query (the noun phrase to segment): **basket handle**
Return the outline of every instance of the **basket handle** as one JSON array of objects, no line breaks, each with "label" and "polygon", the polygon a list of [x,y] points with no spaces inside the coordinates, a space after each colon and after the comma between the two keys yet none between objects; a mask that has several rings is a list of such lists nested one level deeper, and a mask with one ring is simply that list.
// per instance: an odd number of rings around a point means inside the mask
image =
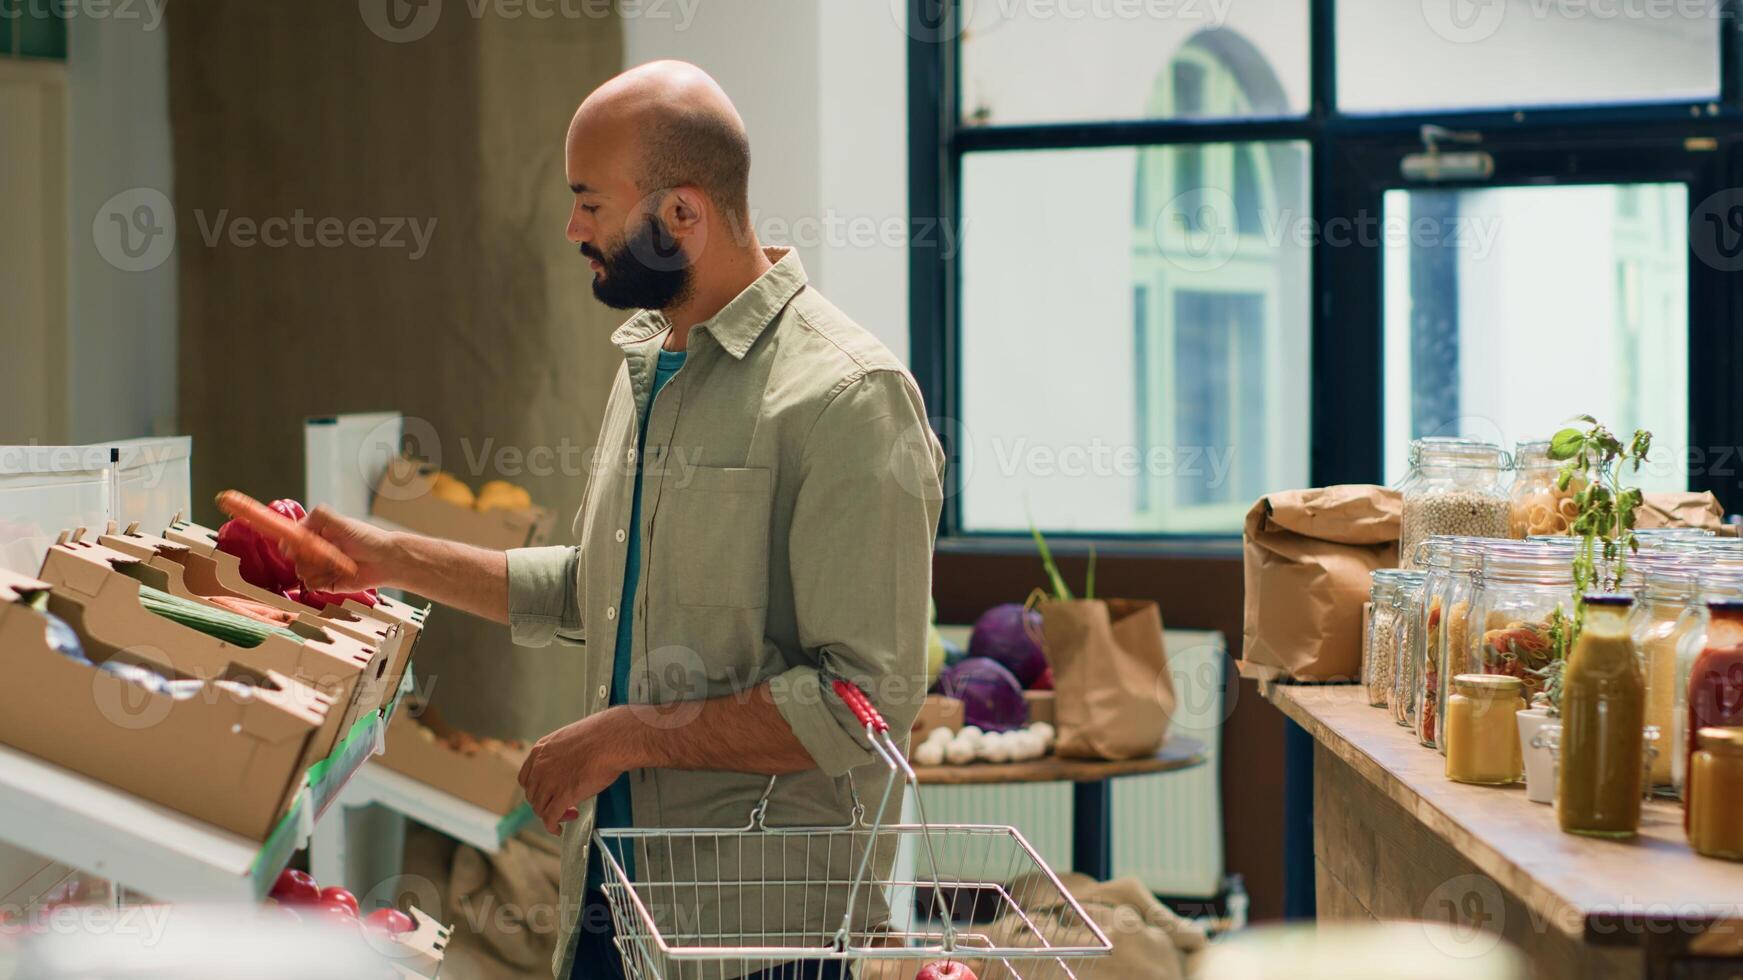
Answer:
[{"label": "basket handle", "polygon": [[860,723],[876,732],[886,733],[890,730],[888,724],[862,691],[855,685],[843,679],[834,679],[831,687]]}]

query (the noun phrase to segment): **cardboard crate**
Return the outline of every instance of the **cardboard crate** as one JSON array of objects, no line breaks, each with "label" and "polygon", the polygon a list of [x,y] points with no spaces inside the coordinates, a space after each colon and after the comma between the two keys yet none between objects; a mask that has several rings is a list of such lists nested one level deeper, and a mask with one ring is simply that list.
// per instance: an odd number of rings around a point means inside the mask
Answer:
[{"label": "cardboard crate", "polygon": [[431,491],[438,471],[436,467],[402,457],[390,461],[371,501],[371,514],[418,533],[486,548],[501,550],[540,545],[549,540],[555,516],[545,509],[479,511],[452,503],[436,496]]},{"label": "cardboard crate", "polygon": [[247,699],[216,689],[184,701],[151,692],[94,666],[75,661],[47,645],[48,619],[23,603],[27,595],[48,591],[48,609],[78,632],[87,657],[96,665],[117,658],[174,679],[191,678],[149,645],[136,646],[82,626],[107,619],[91,607],[124,601],[115,591],[100,597],[73,597],[54,591],[48,583],[0,570],[0,668],[7,680],[0,687],[0,742],[255,841],[264,841],[295,800],[331,707],[331,700],[277,671],[260,669],[238,658],[198,678],[240,680],[258,688]]},{"label": "cardboard crate", "polygon": [[226,669],[233,662],[282,673],[327,696],[332,704],[314,744],[318,752],[310,762],[325,758],[358,718],[371,709],[367,679],[379,678],[386,667],[379,650],[330,630],[298,624],[287,627],[305,638],[299,643],[274,635],[252,648],[239,647],[149,612],[138,602],[141,583],[166,591],[174,587],[171,572],[148,565],[139,558],[94,543],[68,539],[51,546],[39,577],[80,608],[81,628],[119,647],[149,649],[180,674],[204,679]]},{"label": "cardboard crate", "polygon": [[1024,690],[1024,698],[1029,708],[1029,724],[1044,723],[1056,726],[1055,692],[1051,690]]},{"label": "cardboard crate", "polygon": [[[233,556],[218,550],[218,532],[191,521],[175,520],[163,533],[166,540],[187,545],[189,554],[204,556],[216,562],[225,588],[235,589],[245,598],[252,594],[245,590],[255,588],[242,580],[241,563]],[[399,624],[406,635],[406,648],[403,653],[403,660],[410,664],[412,651],[424,631],[424,623],[432,607],[421,607],[397,600],[388,595],[376,595],[373,607],[348,599],[341,605],[330,605],[320,616],[331,616],[336,609],[352,616],[363,616]]]},{"label": "cardboard crate", "polygon": [[380,650],[382,672],[366,676],[359,712],[385,707],[399,688],[418,630],[388,616],[361,615],[341,606],[329,605],[322,611],[247,583],[241,576],[237,557],[214,549],[202,555],[185,543],[143,534],[132,526],[121,532],[112,531],[99,537],[98,544],[145,560],[149,566],[163,570],[172,584],[171,593],[196,600],[227,596],[249,600],[294,615],[306,626],[330,630]]},{"label": "cardboard crate", "polygon": [[[425,705],[408,697],[408,702],[391,720],[386,734],[386,752],[376,759],[377,763],[498,815],[508,815],[526,799],[517,781],[528,750],[482,749],[470,755],[450,748],[437,738],[447,730]],[[414,718],[424,714],[429,726]]]},{"label": "cardboard crate", "polygon": [[921,746],[932,731],[939,728],[946,728],[954,731],[963,727],[964,715],[964,704],[960,699],[930,693],[925,698],[910,733],[910,748]]}]

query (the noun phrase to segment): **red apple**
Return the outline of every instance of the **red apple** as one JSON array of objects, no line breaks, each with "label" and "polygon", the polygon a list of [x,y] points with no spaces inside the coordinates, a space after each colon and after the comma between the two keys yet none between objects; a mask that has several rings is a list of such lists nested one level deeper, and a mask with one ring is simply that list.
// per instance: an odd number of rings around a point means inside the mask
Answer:
[{"label": "red apple", "polygon": [[314,878],[306,872],[287,868],[279,876],[268,896],[286,904],[312,905],[321,901],[321,892]]},{"label": "red apple", "polygon": [[976,974],[960,961],[947,960],[928,964],[922,967],[916,976],[916,980],[977,980]]},{"label": "red apple", "polygon": [[416,927],[414,920],[408,915],[395,908],[381,908],[370,913],[365,920],[366,925],[391,935],[397,935],[413,931]]},{"label": "red apple", "polygon": [[348,904],[336,901],[320,901],[313,906],[313,910],[324,916],[343,919],[356,920],[358,916],[355,902]]},{"label": "red apple", "polygon": [[354,895],[343,887],[337,886],[329,886],[320,890],[320,900],[324,903],[335,903],[349,907],[351,916],[356,917],[360,915],[359,905]]}]

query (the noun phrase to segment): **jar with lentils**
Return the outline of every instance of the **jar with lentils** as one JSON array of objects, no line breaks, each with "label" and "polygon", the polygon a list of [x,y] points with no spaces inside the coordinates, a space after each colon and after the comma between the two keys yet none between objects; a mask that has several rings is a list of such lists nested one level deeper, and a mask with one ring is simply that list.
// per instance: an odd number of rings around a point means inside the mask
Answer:
[{"label": "jar with lentils", "polygon": [[1501,479],[1511,464],[1506,453],[1493,443],[1461,439],[1419,439],[1412,444],[1413,473],[1402,492],[1401,567],[1416,569],[1420,558],[1418,546],[1432,536],[1445,535],[1486,538],[1509,538],[1512,506]]},{"label": "jar with lentils", "polygon": [[1363,681],[1369,704],[1376,707],[1387,707],[1392,683],[1394,662],[1398,639],[1398,613],[1394,603],[1401,580],[1410,574],[1397,569],[1377,569],[1372,573],[1370,595],[1370,616],[1364,642]]}]

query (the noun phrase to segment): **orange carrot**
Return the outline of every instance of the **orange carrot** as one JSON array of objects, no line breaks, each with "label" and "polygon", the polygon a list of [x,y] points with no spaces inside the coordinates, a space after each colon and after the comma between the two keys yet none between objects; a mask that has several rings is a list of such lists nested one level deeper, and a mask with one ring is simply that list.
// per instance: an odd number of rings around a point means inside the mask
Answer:
[{"label": "orange carrot", "polygon": [[297,522],[285,517],[239,491],[227,490],[217,495],[217,506],[227,514],[247,524],[264,537],[289,550],[290,556],[298,565],[317,569],[325,578],[321,585],[354,579],[358,571],[354,562],[334,545]]}]

